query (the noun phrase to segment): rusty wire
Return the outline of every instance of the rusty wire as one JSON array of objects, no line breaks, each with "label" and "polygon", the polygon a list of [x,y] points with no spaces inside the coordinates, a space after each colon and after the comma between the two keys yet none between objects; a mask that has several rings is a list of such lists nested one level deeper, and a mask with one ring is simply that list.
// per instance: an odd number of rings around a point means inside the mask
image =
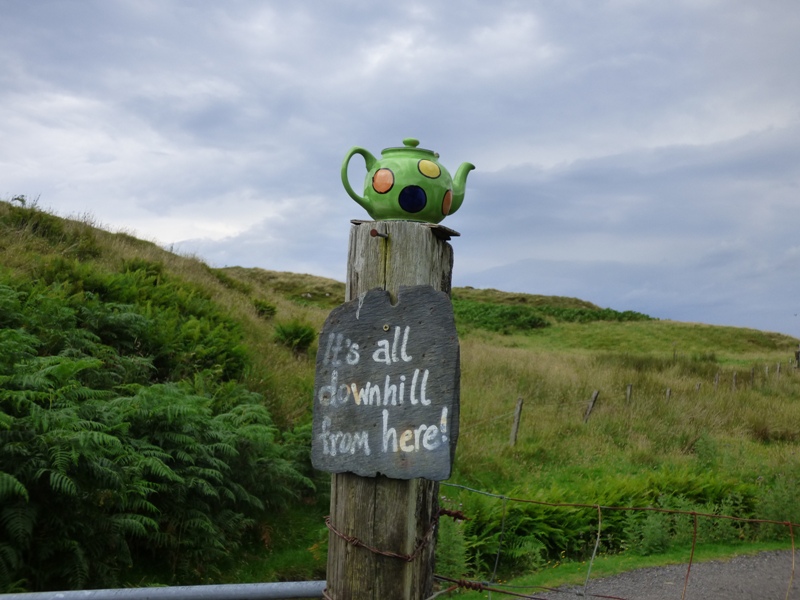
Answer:
[{"label": "rusty wire", "polygon": [[[435,575],[436,579],[450,583],[454,583],[457,587],[469,590],[481,592],[485,591],[498,593],[514,597],[525,598],[531,600],[548,600],[538,596],[510,591],[507,586],[501,587],[496,587],[500,584],[491,585],[486,582],[482,582],[470,580],[456,579],[440,575]],[[587,597],[599,598],[607,600],[627,600],[617,596],[586,594]],[[533,586],[543,591],[561,593],[568,593],[561,590],[540,586]]]},{"label": "rusty wire", "polygon": [[777,520],[749,518],[681,510],[655,507],[637,507],[607,506],[595,504],[575,503],[562,503],[516,498],[475,489],[467,486],[440,481],[440,485],[459,488],[468,491],[514,502],[561,508],[579,508],[624,511],[642,511],[657,512],[669,514],[694,515],[709,518],[731,520],[741,522],[790,526],[800,526],[800,524]]},{"label": "rusty wire", "polygon": [[355,536],[349,536],[338,530],[331,522],[331,516],[325,516],[325,523],[329,530],[349,544],[355,547],[361,547],[375,554],[405,561],[406,562],[413,562],[425,548],[429,544],[438,522],[441,516],[448,516],[456,520],[468,520],[463,512],[440,508],[434,516],[425,533],[419,540],[411,554],[402,554],[387,550],[382,550],[369,545],[362,540]]}]

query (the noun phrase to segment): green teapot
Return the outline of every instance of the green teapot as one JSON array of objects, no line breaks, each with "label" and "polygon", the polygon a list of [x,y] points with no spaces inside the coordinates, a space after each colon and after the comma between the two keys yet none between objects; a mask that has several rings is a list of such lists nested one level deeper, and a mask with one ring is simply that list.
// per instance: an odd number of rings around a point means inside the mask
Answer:
[{"label": "green teapot", "polygon": [[[467,174],[476,167],[470,163],[462,163],[453,178],[438,161],[438,153],[417,147],[420,141],[412,138],[403,139],[404,147],[395,147],[383,149],[380,161],[364,148],[354,147],[345,156],[341,171],[343,185],[349,196],[365,209],[374,220],[407,220],[437,223],[460,208],[464,198]],[[348,165],[354,154],[360,154],[365,160],[367,172],[363,197],[355,192],[348,179]]]}]

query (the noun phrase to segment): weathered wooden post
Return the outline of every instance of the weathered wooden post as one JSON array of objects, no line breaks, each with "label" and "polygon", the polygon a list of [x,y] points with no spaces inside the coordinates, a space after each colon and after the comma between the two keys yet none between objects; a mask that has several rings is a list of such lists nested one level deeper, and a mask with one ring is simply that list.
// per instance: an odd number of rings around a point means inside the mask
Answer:
[{"label": "weathered wooden post", "polygon": [[584,415],[583,421],[585,424],[588,420],[598,398],[599,394],[599,390],[594,390]]},{"label": "weathered wooden post", "polygon": [[[449,238],[458,233],[435,224],[462,204],[466,175],[474,166],[464,162],[452,181],[432,151],[416,149],[417,140],[406,139],[404,148],[384,149],[380,162],[362,148],[352,148],[342,166],[342,179],[348,194],[367,210],[376,221],[353,221],[350,233],[345,304],[332,311],[321,334],[315,384],[312,462],[316,468],[332,472],[326,597],[335,600],[422,600],[432,595],[434,555],[438,515],[438,482],[450,476],[458,434],[460,362],[458,342],[450,298],[453,258]],[[364,198],[354,192],[347,178],[347,166],[354,153],[363,156],[368,170]]]},{"label": "weathered wooden post", "polygon": [[523,404],[523,398],[519,396],[516,406],[513,419],[511,432],[510,437],[510,445],[513,447],[516,443],[518,435],[518,431],[520,423]]}]

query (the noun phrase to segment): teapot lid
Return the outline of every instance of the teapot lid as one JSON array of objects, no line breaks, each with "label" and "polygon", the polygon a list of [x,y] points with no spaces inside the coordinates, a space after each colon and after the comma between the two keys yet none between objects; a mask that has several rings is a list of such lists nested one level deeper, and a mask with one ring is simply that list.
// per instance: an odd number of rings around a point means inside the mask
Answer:
[{"label": "teapot lid", "polygon": [[403,147],[392,147],[384,149],[382,153],[388,152],[409,151],[413,151],[425,153],[430,154],[438,158],[438,153],[435,153],[434,151],[422,148],[418,148],[419,140],[415,138],[406,138],[402,140],[404,145]]}]

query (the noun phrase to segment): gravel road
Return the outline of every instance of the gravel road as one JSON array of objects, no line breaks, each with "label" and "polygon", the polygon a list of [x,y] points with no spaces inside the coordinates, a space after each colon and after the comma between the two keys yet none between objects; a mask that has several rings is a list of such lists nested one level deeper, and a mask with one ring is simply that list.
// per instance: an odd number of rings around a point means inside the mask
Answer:
[{"label": "gravel road", "polygon": [[[792,553],[788,551],[763,552],[753,556],[741,556],[729,560],[693,563],[684,600],[786,600],[792,573]],[[675,565],[666,567],[646,568],[603,579],[590,580],[586,597],[611,598],[629,600],[682,600],[687,565]],[[565,600],[583,593],[583,586],[576,588],[565,588],[557,592],[535,592],[533,597],[550,600]],[[800,600],[800,559],[797,559],[797,568],[788,597],[792,600]]]}]

